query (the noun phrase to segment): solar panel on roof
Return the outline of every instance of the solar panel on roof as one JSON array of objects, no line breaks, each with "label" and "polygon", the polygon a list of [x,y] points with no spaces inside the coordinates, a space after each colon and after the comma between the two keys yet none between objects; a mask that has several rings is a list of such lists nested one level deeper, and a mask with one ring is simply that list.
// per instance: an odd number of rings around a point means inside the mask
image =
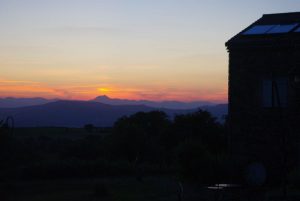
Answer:
[{"label": "solar panel on roof", "polygon": [[295,24],[279,25],[277,25],[272,28],[268,31],[267,32],[268,34],[271,33],[269,34],[274,33],[287,33],[297,26],[298,25],[296,22]]},{"label": "solar panel on roof", "polygon": [[300,27],[296,29],[295,32],[300,32]]},{"label": "solar panel on roof", "polygon": [[277,25],[257,25],[255,26],[254,26],[249,29],[242,34],[245,35],[251,35],[264,34],[268,32],[269,30],[275,26]]}]

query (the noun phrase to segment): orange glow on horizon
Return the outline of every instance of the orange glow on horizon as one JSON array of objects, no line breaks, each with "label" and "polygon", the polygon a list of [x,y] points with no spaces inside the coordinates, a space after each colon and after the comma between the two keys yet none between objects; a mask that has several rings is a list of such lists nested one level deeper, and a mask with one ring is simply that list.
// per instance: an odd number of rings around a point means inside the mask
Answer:
[{"label": "orange glow on horizon", "polygon": [[35,97],[52,98],[76,100],[91,100],[98,96],[105,95],[111,98],[137,100],[141,100],[162,101],[167,100],[184,101],[188,102],[201,100],[202,101],[209,101],[219,103],[223,103],[227,102],[227,89],[225,86],[223,90],[217,91],[204,91],[192,89],[191,90],[171,89],[162,86],[158,86],[150,88],[141,88],[114,86],[104,86],[100,87],[100,84],[86,85],[75,85],[55,86],[51,86],[37,82],[13,80],[8,80],[0,79],[0,91],[1,97]]}]

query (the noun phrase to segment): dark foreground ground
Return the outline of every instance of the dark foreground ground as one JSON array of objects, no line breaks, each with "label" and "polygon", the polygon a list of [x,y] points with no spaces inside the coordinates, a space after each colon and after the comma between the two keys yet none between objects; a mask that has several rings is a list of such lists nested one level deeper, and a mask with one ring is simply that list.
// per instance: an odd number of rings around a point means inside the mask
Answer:
[{"label": "dark foreground ground", "polygon": [[[11,181],[1,185],[1,201],[86,201],[169,201],[180,201],[179,194],[180,190],[178,183],[175,179],[166,177],[151,177],[145,178],[142,182],[133,177],[120,177],[118,178],[105,178],[76,180],[59,180],[15,182]],[[211,190],[195,184],[187,183],[183,183],[183,192],[181,201],[199,201],[203,200],[212,201],[230,201],[239,201],[282,200],[280,197],[279,189],[265,190],[267,189],[242,189],[238,188],[231,190]],[[299,195],[295,189],[288,194],[290,195],[288,200],[299,200]]]},{"label": "dark foreground ground", "polygon": [[[227,146],[226,134],[224,126],[217,124],[207,113],[199,111],[195,115],[178,117],[174,122],[169,122],[162,113],[158,112],[146,114],[142,113],[121,119],[113,128],[90,128],[86,126],[82,128],[18,128],[12,129],[4,127],[0,133],[0,201],[96,201],[100,200],[109,201],[224,201],[277,201],[281,200],[300,201],[300,177],[298,168],[288,174],[288,199],[282,199],[281,183],[272,182],[273,187],[245,188],[240,186],[228,189],[216,190],[202,184],[207,183],[239,181],[244,176],[237,173],[235,169],[231,169]],[[235,181],[231,174],[240,176]],[[178,178],[180,178],[183,182],[179,182]]]},{"label": "dark foreground ground", "polygon": [[[95,179],[73,180],[38,181],[22,182],[12,182],[2,185],[2,190],[1,194],[5,196],[6,200],[27,201],[96,201],[100,200],[111,201],[135,201],[166,200],[164,201],[173,200],[178,200],[178,194],[179,186],[175,180],[168,178],[163,178],[151,177],[145,178],[142,182],[133,177],[123,177],[121,178],[107,178]],[[199,200],[199,198],[203,197],[201,192],[200,187],[188,185],[186,191],[190,195],[186,196],[186,200]]]}]

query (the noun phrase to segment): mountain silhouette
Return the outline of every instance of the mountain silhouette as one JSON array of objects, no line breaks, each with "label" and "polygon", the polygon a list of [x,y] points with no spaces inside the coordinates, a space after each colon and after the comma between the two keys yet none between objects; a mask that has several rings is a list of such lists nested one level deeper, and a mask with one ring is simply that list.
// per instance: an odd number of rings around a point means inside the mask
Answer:
[{"label": "mountain silhouette", "polygon": [[0,108],[13,108],[20,107],[31,106],[45,104],[51,102],[57,101],[57,99],[47,99],[38,97],[34,98],[21,98],[8,97],[4,98],[0,98]]},{"label": "mountain silhouette", "polygon": [[[211,106],[216,104],[211,102],[205,101],[194,101],[190,102],[172,101],[157,101],[139,100],[119,99],[111,98],[105,95],[101,96],[99,96],[94,99],[93,99],[89,101],[102,103],[112,105],[143,105],[156,108],[180,109],[193,109],[205,106]],[[0,98],[0,108],[13,108],[29,106],[40,105],[52,102],[58,101],[60,99],[47,99],[39,97],[29,98],[20,98],[8,97],[6,98]]]},{"label": "mountain silhouette", "polygon": [[198,108],[202,106],[214,105],[214,103],[206,101],[196,101],[190,102],[170,101],[158,101],[138,100],[118,99],[109,98],[108,96],[104,95],[103,96],[99,96],[92,100],[90,101],[92,101],[113,105],[143,105],[156,108],[160,108],[177,109],[193,109]]},{"label": "mountain silhouette", "polygon": [[[117,119],[125,115],[130,115],[140,111],[147,112],[152,111],[157,109],[142,105],[123,105],[117,106],[100,103],[96,102],[88,101],[58,101],[40,105],[17,108],[4,108],[0,109],[0,117],[11,116],[14,118],[16,127],[37,127],[51,126],[58,127],[81,127],[86,124],[90,123],[100,127],[107,127],[112,126]],[[176,114],[180,114],[190,112],[193,110],[178,110],[162,109],[162,111],[166,112],[171,118]]]},{"label": "mountain silhouette", "polygon": [[[0,107],[0,120],[8,116],[12,116],[14,118],[16,127],[44,127],[48,126],[59,127],[81,127],[87,124],[93,124],[100,127],[109,127],[113,125],[116,120],[123,116],[133,114],[139,112],[147,112],[155,110],[159,110],[165,112],[171,119],[177,114],[183,114],[193,112],[199,109],[199,108],[208,111],[221,122],[224,121],[223,116],[227,114],[227,104],[211,105],[207,105],[196,107],[192,109],[170,109],[166,107],[176,105],[180,108],[188,108],[192,105],[188,106],[181,102],[171,101],[162,102],[140,101],[136,101],[117,99],[111,99],[105,96],[97,97],[97,101],[80,101],[60,100],[56,101],[41,98],[21,99],[18,103],[18,99],[11,98],[7,98],[4,100],[14,100],[11,104],[6,104],[6,106],[19,106],[14,108],[8,108]],[[33,106],[19,107],[23,104],[38,104]],[[145,103],[157,105],[157,107],[150,107]],[[99,101],[106,102],[110,104],[102,103]]]}]

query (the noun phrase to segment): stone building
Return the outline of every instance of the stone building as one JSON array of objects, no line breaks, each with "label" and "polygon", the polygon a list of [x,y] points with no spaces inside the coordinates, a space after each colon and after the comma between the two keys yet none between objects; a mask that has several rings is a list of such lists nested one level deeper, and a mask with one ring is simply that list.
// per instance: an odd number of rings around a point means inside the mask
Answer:
[{"label": "stone building", "polygon": [[240,174],[244,174],[252,164],[259,164],[266,173],[266,181],[276,180],[277,181],[282,179],[284,174],[297,165],[299,156],[297,150],[300,133],[300,12],[294,13],[266,14],[245,29],[229,40],[226,44],[227,49],[229,53],[229,116],[231,152],[237,168]]}]

